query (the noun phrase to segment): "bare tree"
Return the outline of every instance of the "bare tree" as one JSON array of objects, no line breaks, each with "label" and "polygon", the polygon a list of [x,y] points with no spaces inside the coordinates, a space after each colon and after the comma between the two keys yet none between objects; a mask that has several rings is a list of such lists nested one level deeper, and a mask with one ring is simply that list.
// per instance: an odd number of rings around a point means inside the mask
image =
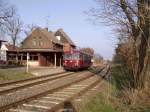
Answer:
[{"label": "bare tree", "polygon": [[5,1],[7,0],[0,0],[0,38],[3,39],[4,39],[5,35],[5,24],[7,20],[8,22],[8,18],[9,20],[15,13],[15,7],[11,5],[7,2]]},{"label": "bare tree", "polygon": [[20,37],[19,34],[21,33],[23,24],[20,19],[20,18],[16,16],[11,18],[5,23],[6,28],[6,32],[9,37],[10,37],[12,41],[14,46],[15,46],[17,41]]},{"label": "bare tree", "polygon": [[30,24],[28,25],[24,28],[24,32],[27,37],[34,29],[38,28],[38,26],[34,24]]},{"label": "bare tree", "polygon": [[5,3],[5,0],[0,0],[0,28],[3,24],[4,25],[5,22],[14,15],[15,11],[15,10],[14,6],[9,5],[6,1]]},{"label": "bare tree", "polygon": [[94,52],[94,49],[89,47],[84,47],[86,48],[81,48],[80,50],[93,56]]},{"label": "bare tree", "polygon": [[134,41],[133,44],[135,48],[135,62],[133,70],[134,78],[136,87],[142,87],[144,83],[144,79],[146,75],[148,75],[150,71],[148,72],[146,72],[148,69],[150,65],[149,63],[150,63],[148,59],[150,58],[150,51],[149,53],[150,45],[149,47],[150,39],[150,0],[102,0],[96,0],[97,4],[100,4],[100,8],[95,8],[91,9],[89,14],[93,16],[96,21],[103,20],[99,22],[107,23],[107,25],[114,25],[119,29],[123,28],[122,27],[126,28],[126,31],[128,31],[128,33],[133,40]]},{"label": "bare tree", "polygon": [[100,54],[96,53],[95,53],[93,57],[94,63],[97,64],[102,64],[103,60],[103,58]]}]

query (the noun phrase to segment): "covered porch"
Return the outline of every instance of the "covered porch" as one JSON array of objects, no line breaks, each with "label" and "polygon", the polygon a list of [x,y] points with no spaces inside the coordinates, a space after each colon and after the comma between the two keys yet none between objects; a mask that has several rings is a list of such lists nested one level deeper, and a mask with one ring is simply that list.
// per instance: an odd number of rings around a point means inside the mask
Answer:
[{"label": "covered porch", "polygon": [[38,61],[40,66],[44,66],[57,67],[57,66],[61,67],[62,66],[63,58],[63,53],[61,52],[40,52],[42,53],[38,53]]},{"label": "covered porch", "polygon": [[28,60],[28,65],[33,67],[36,66],[45,66],[49,67],[47,66],[52,67],[60,67],[62,66],[63,58],[63,52],[58,52],[54,51],[56,52],[52,51],[54,52],[49,51],[45,52],[25,51],[20,51],[22,52],[15,53],[9,52],[7,55],[8,62],[13,62],[17,63],[21,65],[26,65],[27,63],[27,56],[29,57]]}]

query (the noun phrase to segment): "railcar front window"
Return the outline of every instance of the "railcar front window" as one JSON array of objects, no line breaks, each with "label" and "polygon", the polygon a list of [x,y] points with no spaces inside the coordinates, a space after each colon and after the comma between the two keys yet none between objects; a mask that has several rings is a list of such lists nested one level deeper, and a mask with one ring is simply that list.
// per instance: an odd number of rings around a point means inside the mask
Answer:
[{"label": "railcar front window", "polygon": [[73,54],[72,57],[74,59],[79,59],[79,54]]},{"label": "railcar front window", "polygon": [[79,59],[79,54],[65,54],[64,57],[64,59]]},{"label": "railcar front window", "polygon": [[72,58],[71,54],[65,54],[64,57],[64,59],[71,59]]}]

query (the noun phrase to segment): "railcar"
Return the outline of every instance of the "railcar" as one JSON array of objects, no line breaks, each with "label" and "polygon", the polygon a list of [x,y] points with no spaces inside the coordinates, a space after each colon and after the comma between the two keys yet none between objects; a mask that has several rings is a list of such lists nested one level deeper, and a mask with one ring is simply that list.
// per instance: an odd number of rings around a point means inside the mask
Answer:
[{"label": "railcar", "polygon": [[92,64],[91,60],[92,56],[89,54],[83,52],[79,50],[74,50],[66,52],[65,52],[63,56],[63,65],[64,69],[68,71],[69,70],[78,70],[85,69],[89,68]]}]

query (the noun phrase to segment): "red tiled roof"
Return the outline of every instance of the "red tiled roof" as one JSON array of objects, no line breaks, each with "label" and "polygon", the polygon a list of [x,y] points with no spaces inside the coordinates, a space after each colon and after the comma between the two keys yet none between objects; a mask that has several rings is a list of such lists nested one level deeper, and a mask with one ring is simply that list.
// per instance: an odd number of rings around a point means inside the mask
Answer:
[{"label": "red tiled roof", "polygon": [[22,52],[28,52],[26,51],[33,52],[63,52],[63,50],[59,50],[47,49],[22,49]]},{"label": "red tiled roof", "polygon": [[11,44],[5,44],[6,48],[7,46],[8,51],[18,51],[20,49],[18,47]]},{"label": "red tiled roof", "polygon": [[0,42],[7,42],[4,40],[0,40]]},{"label": "red tiled roof", "polygon": [[65,37],[66,39],[71,45],[76,46],[75,44],[71,39],[64,31],[61,27],[60,29],[59,29],[54,33],[57,34],[55,33],[59,32],[63,35],[64,39]]},{"label": "red tiled roof", "polygon": [[39,28],[41,32],[42,31],[48,38],[48,39],[52,40],[54,43],[62,45],[64,44],[62,43],[58,40],[56,38],[53,32],[50,32],[45,29],[45,28]]}]

